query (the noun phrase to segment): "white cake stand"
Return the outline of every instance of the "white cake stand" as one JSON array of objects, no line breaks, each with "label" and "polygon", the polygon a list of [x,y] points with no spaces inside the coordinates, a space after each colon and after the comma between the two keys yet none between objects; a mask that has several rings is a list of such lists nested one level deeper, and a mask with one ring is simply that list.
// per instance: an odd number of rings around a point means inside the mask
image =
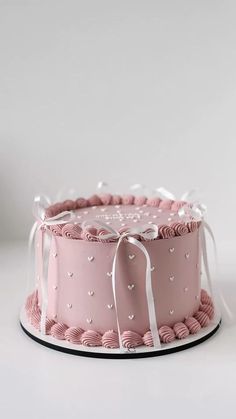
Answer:
[{"label": "white cake stand", "polygon": [[24,308],[23,308],[20,315],[20,324],[24,332],[31,338],[37,342],[47,347],[58,351],[81,356],[103,358],[138,358],[164,355],[188,349],[202,343],[214,335],[220,327],[221,321],[221,317],[219,313],[216,313],[209,326],[201,329],[197,334],[190,336],[182,340],[176,340],[167,344],[162,344],[160,349],[155,349],[152,347],[148,347],[144,345],[134,348],[127,349],[121,353],[119,349],[107,349],[103,347],[88,347],[78,344],[74,344],[64,340],[59,340],[49,335],[43,335],[28,322]]}]

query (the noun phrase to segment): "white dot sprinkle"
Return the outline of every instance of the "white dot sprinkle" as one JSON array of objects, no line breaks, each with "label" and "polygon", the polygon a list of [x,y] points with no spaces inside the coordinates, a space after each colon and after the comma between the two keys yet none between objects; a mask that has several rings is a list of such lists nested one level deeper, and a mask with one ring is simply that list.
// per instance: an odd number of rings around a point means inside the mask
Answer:
[{"label": "white dot sprinkle", "polygon": [[187,292],[188,291],[188,287],[185,287],[184,290],[184,292]]}]

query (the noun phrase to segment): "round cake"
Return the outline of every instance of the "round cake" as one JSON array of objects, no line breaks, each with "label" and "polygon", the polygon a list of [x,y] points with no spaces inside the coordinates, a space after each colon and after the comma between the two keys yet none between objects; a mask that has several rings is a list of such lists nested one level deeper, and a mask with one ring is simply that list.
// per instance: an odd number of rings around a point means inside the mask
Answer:
[{"label": "round cake", "polygon": [[151,197],[127,195],[123,196],[106,194],[101,196],[95,195],[87,199],[69,200],[49,206],[45,210],[43,217],[38,217],[35,236],[36,282],[34,291],[28,297],[25,305],[28,322],[40,332],[52,336],[55,340],[63,340],[88,347],[103,347],[110,350],[118,348],[135,348],[140,346],[155,347],[153,332],[156,326],[158,340],[162,344],[168,344],[176,339],[184,339],[208,326],[214,317],[214,309],[212,299],[205,290],[201,289],[201,257],[202,253],[200,235],[203,222],[192,215],[191,204],[183,201],[163,200],[158,197]]}]

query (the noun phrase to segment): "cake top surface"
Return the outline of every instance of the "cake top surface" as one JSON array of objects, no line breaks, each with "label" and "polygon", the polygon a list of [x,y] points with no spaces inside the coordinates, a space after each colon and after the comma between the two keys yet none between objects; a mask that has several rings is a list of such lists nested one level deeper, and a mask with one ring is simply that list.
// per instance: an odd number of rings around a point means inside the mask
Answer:
[{"label": "cake top surface", "polygon": [[149,206],[146,204],[140,206],[132,205],[124,205],[113,205],[105,206],[105,205],[82,208],[75,211],[77,222],[82,223],[86,221],[92,225],[95,220],[97,226],[100,222],[107,225],[118,231],[122,229],[122,227],[132,228],[138,226],[150,224],[161,225],[165,224],[169,225],[175,222],[182,222],[177,212],[170,209],[163,209]]},{"label": "cake top surface", "polygon": [[[136,197],[132,195],[125,195],[123,196],[107,194],[102,196],[94,195],[88,199],[82,198],[75,200],[69,200],[51,205],[46,211],[46,219],[57,216],[64,211],[71,211],[73,216],[69,223],[60,223],[60,216],[57,224],[54,219],[53,225],[49,227],[54,235],[61,236],[72,239],[79,239],[92,241],[113,241],[119,238],[120,235],[127,232],[134,234],[137,232],[137,238],[143,240],[142,233],[153,228],[158,229],[158,234],[156,238],[167,238],[184,235],[197,229],[200,222],[195,221],[191,216],[187,217],[182,217],[180,211],[182,207],[189,207],[189,204],[183,201],[163,200],[158,197],[152,197],[148,198],[144,196]],[[110,240],[106,237],[112,230],[116,233],[116,237],[113,236]]]}]

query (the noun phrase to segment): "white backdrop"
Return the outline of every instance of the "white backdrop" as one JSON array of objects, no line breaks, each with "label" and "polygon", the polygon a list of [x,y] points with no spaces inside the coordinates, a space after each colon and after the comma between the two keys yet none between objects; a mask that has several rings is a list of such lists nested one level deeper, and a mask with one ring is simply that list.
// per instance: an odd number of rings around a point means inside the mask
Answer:
[{"label": "white backdrop", "polygon": [[1,207],[1,239],[25,238],[32,222],[31,207],[33,196],[40,191],[53,197],[60,188],[76,187],[80,196],[93,193],[98,180],[106,180],[114,191],[127,191],[129,184],[140,182],[152,187],[165,186],[178,195],[187,189],[196,187],[202,191],[202,198],[209,208],[209,218],[219,241],[233,238],[236,195],[234,191],[236,122],[235,117],[236,93],[236,30],[235,21],[236,3],[228,1],[109,1],[52,1],[0,0],[0,185]]}]

